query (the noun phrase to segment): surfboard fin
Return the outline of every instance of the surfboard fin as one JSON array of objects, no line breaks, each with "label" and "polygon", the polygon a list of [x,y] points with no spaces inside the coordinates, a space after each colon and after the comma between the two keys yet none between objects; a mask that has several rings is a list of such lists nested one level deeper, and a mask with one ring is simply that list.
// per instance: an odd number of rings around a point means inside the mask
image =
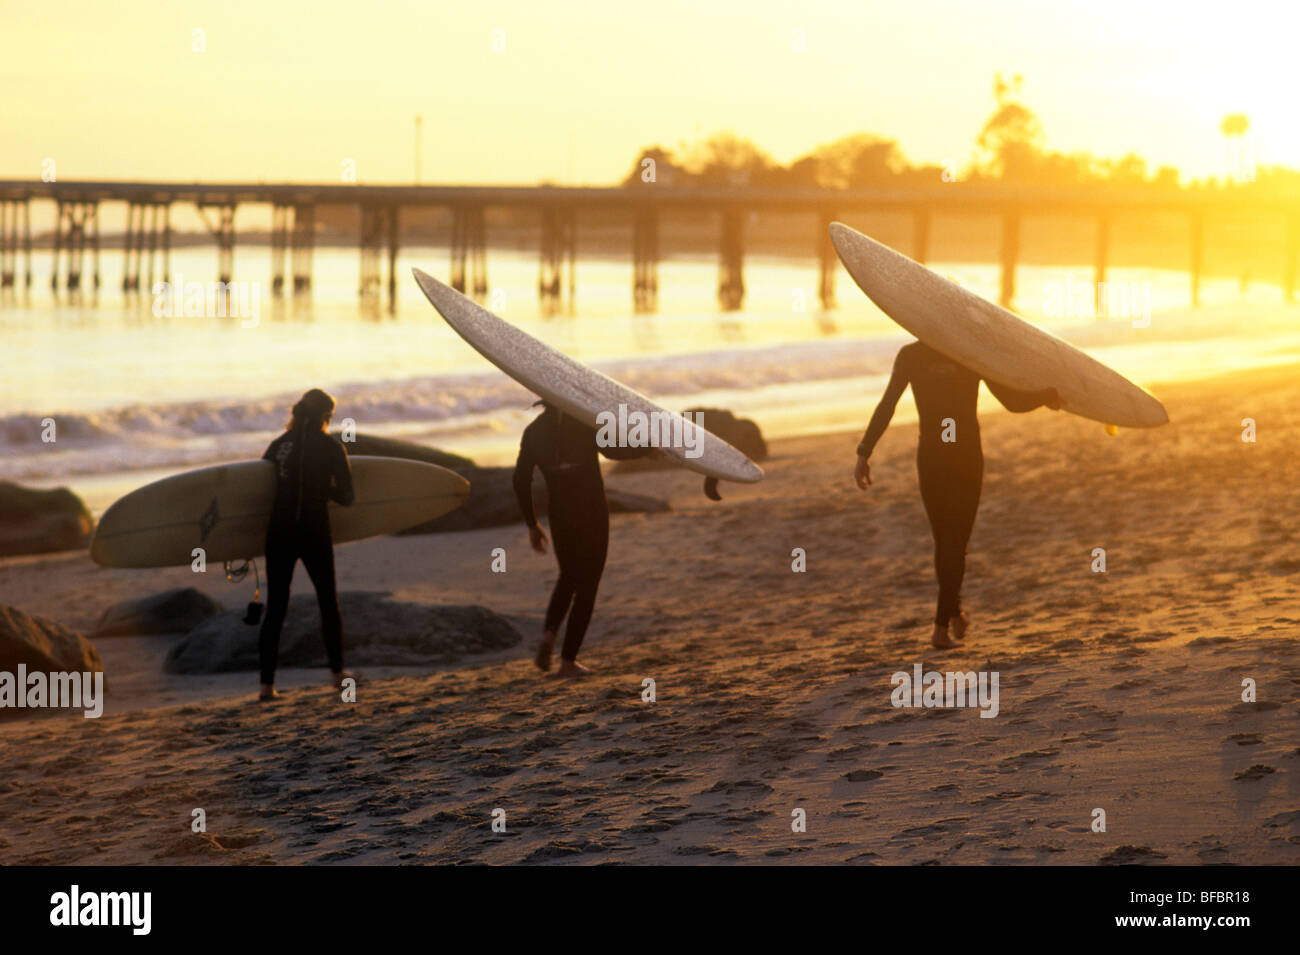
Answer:
[{"label": "surfboard fin", "polygon": [[718,478],[710,476],[705,478],[704,485],[704,493],[710,499],[716,501],[721,501],[722,499],[718,489]]}]

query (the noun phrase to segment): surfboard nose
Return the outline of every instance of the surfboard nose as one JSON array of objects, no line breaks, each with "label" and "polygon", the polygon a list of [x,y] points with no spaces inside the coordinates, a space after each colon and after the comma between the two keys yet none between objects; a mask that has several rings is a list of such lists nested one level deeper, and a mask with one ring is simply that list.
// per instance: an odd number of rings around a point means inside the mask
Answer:
[{"label": "surfboard nose", "polygon": [[412,267],[412,273],[417,283],[426,294],[441,284],[435,279],[422,270],[417,267]]},{"label": "surfboard nose", "polygon": [[863,257],[863,249],[883,249],[898,257],[902,255],[857,230],[839,221],[833,221],[828,227],[831,240],[838,256],[852,276],[854,269],[853,264]]},{"label": "surfboard nose", "polygon": [[829,224],[829,233],[833,243],[836,247],[838,251],[844,238],[853,231],[846,225],[838,221],[834,221]]}]

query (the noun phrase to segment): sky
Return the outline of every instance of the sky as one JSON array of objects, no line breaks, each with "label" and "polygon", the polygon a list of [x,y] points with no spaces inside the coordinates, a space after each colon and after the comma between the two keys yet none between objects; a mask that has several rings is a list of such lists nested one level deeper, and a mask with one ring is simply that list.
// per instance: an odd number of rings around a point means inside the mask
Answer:
[{"label": "sky", "polygon": [[883,0],[775,2],[570,0],[299,2],[283,0],[0,0],[0,178],[37,179],[50,158],[59,179],[339,182],[350,168],[362,183],[413,182],[417,116],[422,117],[422,183],[612,184],[624,177],[645,145],[677,146],[723,129],[751,139],[782,163],[848,133],[864,131],[896,139],[911,162],[964,164],[993,105],[992,74],[1023,75],[1022,99],[1041,119],[1050,149],[1119,156],[1132,151],[1193,178],[1224,174],[1229,161],[1218,123],[1226,113],[1245,112],[1253,124],[1248,147],[1257,164],[1300,167],[1300,130],[1293,101],[1300,87],[1300,5],[1283,2],[1155,2],[1151,0]]}]

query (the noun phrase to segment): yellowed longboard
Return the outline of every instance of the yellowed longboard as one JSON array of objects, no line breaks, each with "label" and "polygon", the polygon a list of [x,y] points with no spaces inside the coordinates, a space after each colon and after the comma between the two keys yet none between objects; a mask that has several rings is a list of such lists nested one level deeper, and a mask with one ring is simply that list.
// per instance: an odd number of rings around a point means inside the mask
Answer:
[{"label": "yellowed longboard", "polygon": [[[618,413],[620,406],[643,415],[666,415],[677,420],[681,417],[620,383],[571,358],[502,319],[417,268],[412,271],[426,297],[454,330],[482,355],[516,381],[576,419],[596,428],[600,412]],[[680,419],[677,426],[691,436],[695,456],[684,447],[664,446],[658,450],[672,461],[711,478],[755,484],[764,476],[760,467],[739,450],[689,419]]]},{"label": "yellowed longboard", "polygon": [[[91,557],[102,566],[138,568],[176,566],[192,563],[194,548],[202,548],[208,563],[248,559],[263,555],[275,491],[274,465],[268,461],[250,461],[195,470],[152,483],[129,493],[111,505],[100,520],[91,545]],[[387,457],[351,456],[355,501],[349,506],[330,505],[330,522],[335,543],[394,533],[435,518],[460,506],[469,495],[469,482],[453,471],[427,463]]]},{"label": "yellowed longboard", "polygon": [[830,235],[841,260],[857,284],[882,311],[924,343],[988,379],[1022,390],[1056,389],[1062,400],[1062,410],[1111,425],[1137,428],[1164,425],[1169,418],[1161,402],[1112,369],[1051,334],[941,276],[913,260],[838,222],[830,224]]}]

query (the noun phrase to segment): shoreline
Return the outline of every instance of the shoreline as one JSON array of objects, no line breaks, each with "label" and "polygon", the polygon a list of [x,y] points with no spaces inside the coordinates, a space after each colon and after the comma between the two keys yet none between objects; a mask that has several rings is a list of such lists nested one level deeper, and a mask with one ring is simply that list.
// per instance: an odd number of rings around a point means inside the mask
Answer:
[{"label": "shoreline", "polygon": [[[705,393],[668,403],[685,408],[689,404],[728,408],[742,417],[754,418],[769,441],[830,435],[849,430],[845,421],[859,418],[863,428],[879,395],[867,390],[846,397],[824,394],[837,383],[856,384],[878,380],[882,388],[889,372],[865,372],[861,379],[832,379],[799,385],[800,393],[809,396],[804,404],[791,403],[784,384],[767,385],[748,392]],[[1182,347],[1187,355],[1176,369],[1185,372],[1138,379],[1137,383],[1160,397],[1164,391],[1223,377],[1273,369],[1300,362],[1300,330],[1289,340],[1268,339],[1270,352],[1239,347],[1233,351],[1220,351],[1221,338],[1165,341],[1144,346],[1121,343],[1089,349],[1110,365],[1119,356],[1121,370],[1144,357],[1133,349]],[[211,457],[187,455],[184,463],[151,465],[143,468],[83,471],[69,476],[8,477],[24,487],[40,489],[68,488],[84,500],[96,520],[113,501],[137,487],[196,468],[224,464],[232,458],[214,453]],[[368,431],[374,435],[419,443],[471,457],[480,466],[510,466],[517,449],[515,436],[476,437],[460,445],[427,433],[416,422],[400,421]],[[981,388],[980,416],[1007,412]],[[912,423],[916,419],[911,401],[900,402],[895,423]],[[763,408],[746,408],[743,398],[766,395]],[[251,441],[259,449],[279,431],[273,431]],[[693,352],[680,356],[655,357],[655,361],[690,358]],[[1279,309],[1300,316],[1300,306]],[[484,380],[493,376],[493,370],[484,371]],[[898,341],[911,340],[904,331]],[[431,422],[436,429],[446,423]],[[805,424],[814,415],[817,423]]]}]

